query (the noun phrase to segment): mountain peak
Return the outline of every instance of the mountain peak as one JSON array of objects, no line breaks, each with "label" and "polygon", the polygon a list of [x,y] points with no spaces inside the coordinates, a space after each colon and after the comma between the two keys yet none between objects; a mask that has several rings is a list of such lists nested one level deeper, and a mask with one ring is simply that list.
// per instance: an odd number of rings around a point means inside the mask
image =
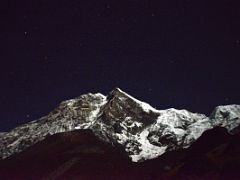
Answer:
[{"label": "mountain peak", "polygon": [[110,92],[121,92],[119,93],[125,92],[118,87],[116,87]]},{"label": "mountain peak", "polygon": [[62,132],[68,132],[77,129],[89,129],[101,140],[115,145],[119,145],[123,147],[128,155],[135,162],[156,158],[166,152],[178,149],[187,148],[200,137],[202,133],[209,129],[216,127],[223,127],[232,133],[239,129],[240,121],[240,105],[235,105],[221,106],[217,107],[210,117],[208,117],[202,114],[192,113],[186,110],[177,110],[172,108],[165,110],[157,110],[148,104],[136,99],[119,88],[115,88],[107,97],[99,93],[94,94],[90,93],[82,95],[74,99],[64,101],[53,111],[48,115],[39,119],[17,127],[11,131],[0,135],[0,158],[3,159],[12,155],[20,152],[40,141],[44,140],[47,136]]},{"label": "mountain peak", "polygon": [[117,87],[115,88],[111,91],[110,92],[108,95],[109,100],[110,99],[115,97],[124,96],[126,93],[119,88]]},{"label": "mountain peak", "polygon": [[111,91],[108,97],[110,99],[118,98],[116,99],[121,100],[126,100],[126,99],[130,102],[132,102],[132,104],[135,104],[143,109],[143,111],[148,112],[152,112],[159,113],[159,111],[151,106],[150,104],[143,102],[135,98],[129,94],[123,91],[119,88],[116,88],[112,91]]}]

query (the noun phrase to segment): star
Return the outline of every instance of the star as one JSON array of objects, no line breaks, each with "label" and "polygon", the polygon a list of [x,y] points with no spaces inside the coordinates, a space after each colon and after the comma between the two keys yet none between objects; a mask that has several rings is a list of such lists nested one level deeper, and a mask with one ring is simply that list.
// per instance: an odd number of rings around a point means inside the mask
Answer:
[{"label": "star", "polygon": [[121,23],[122,22],[125,22],[125,18],[120,18]]},{"label": "star", "polygon": [[155,14],[153,13],[150,15],[153,17],[155,17]]},{"label": "star", "polygon": [[44,56],[44,60],[48,60],[48,56]]},{"label": "star", "polygon": [[40,42],[39,44],[40,46],[44,46],[46,44],[44,42]]},{"label": "star", "polygon": [[15,74],[16,73],[12,71],[8,73],[11,75],[9,76],[14,76]]}]

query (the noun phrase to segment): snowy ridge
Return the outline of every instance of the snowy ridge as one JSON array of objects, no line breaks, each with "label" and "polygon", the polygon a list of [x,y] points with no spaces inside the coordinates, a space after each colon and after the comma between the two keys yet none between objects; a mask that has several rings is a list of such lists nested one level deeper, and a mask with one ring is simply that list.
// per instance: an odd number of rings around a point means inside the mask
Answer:
[{"label": "snowy ridge", "polygon": [[227,128],[229,132],[233,134],[239,130],[240,120],[240,105],[229,105],[216,107],[212,114],[208,117],[203,114],[193,113],[186,110],[177,110],[173,108],[165,110],[157,110],[146,103],[138,100],[128,94],[117,88],[105,96],[99,93],[94,94],[88,93],[74,99],[68,100],[63,102],[48,115],[39,119],[17,127],[9,132],[4,133],[0,133],[0,159],[6,158],[14,154],[18,153],[51,135],[56,133],[72,131],[78,129],[90,129],[102,140],[113,144],[119,144],[123,146],[133,162],[137,162],[158,157],[168,151],[189,147],[194,141],[200,137],[203,132],[214,127],[219,126]]},{"label": "snowy ridge", "polygon": [[157,112],[159,111],[154,108],[149,104],[141,101],[135,98],[121,90],[122,89],[117,88],[116,90],[123,94],[134,101],[140,105],[145,112],[154,111],[152,112]]}]

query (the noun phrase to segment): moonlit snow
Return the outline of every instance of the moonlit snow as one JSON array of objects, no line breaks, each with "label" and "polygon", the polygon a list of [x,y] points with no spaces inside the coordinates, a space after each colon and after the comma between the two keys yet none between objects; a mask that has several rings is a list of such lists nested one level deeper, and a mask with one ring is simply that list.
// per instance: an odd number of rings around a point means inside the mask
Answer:
[{"label": "moonlit snow", "polygon": [[20,152],[42,140],[46,137],[53,134],[84,129],[90,129],[101,140],[115,145],[117,144],[123,146],[126,152],[133,162],[138,162],[159,157],[166,152],[189,147],[195,141],[207,130],[219,126],[227,128],[228,132],[233,134],[237,131],[240,124],[240,105],[234,105],[218,106],[209,117],[203,114],[193,113],[186,110],[178,110],[173,108],[164,110],[158,110],[145,103],[138,100],[117,88],[105,96],[99,93],[94,94],[90,93],[82,95],[74,99],[64,101],[55,109],[46,116],[34,121],[22,125],[8,132],[0,133],[0,158],[3,159],[12,155]]}]

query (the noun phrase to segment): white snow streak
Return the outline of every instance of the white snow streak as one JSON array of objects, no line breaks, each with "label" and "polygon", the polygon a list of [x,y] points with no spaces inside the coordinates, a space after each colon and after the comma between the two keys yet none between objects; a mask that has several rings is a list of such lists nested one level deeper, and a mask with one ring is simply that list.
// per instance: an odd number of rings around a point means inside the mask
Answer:
[{"label": "white snow streak", "polygon": [[152,159],[157,157],[165,153],[167,146],[164,146],[160,147],[152,145],[148,140],[147,137],[149,133],[149,132],[146,128],[138,137],[138,142],[142,145],[140,146],[141,152],[139,154],[131,155],[132,160],[133,162],[137,162],[141,160]]}]

